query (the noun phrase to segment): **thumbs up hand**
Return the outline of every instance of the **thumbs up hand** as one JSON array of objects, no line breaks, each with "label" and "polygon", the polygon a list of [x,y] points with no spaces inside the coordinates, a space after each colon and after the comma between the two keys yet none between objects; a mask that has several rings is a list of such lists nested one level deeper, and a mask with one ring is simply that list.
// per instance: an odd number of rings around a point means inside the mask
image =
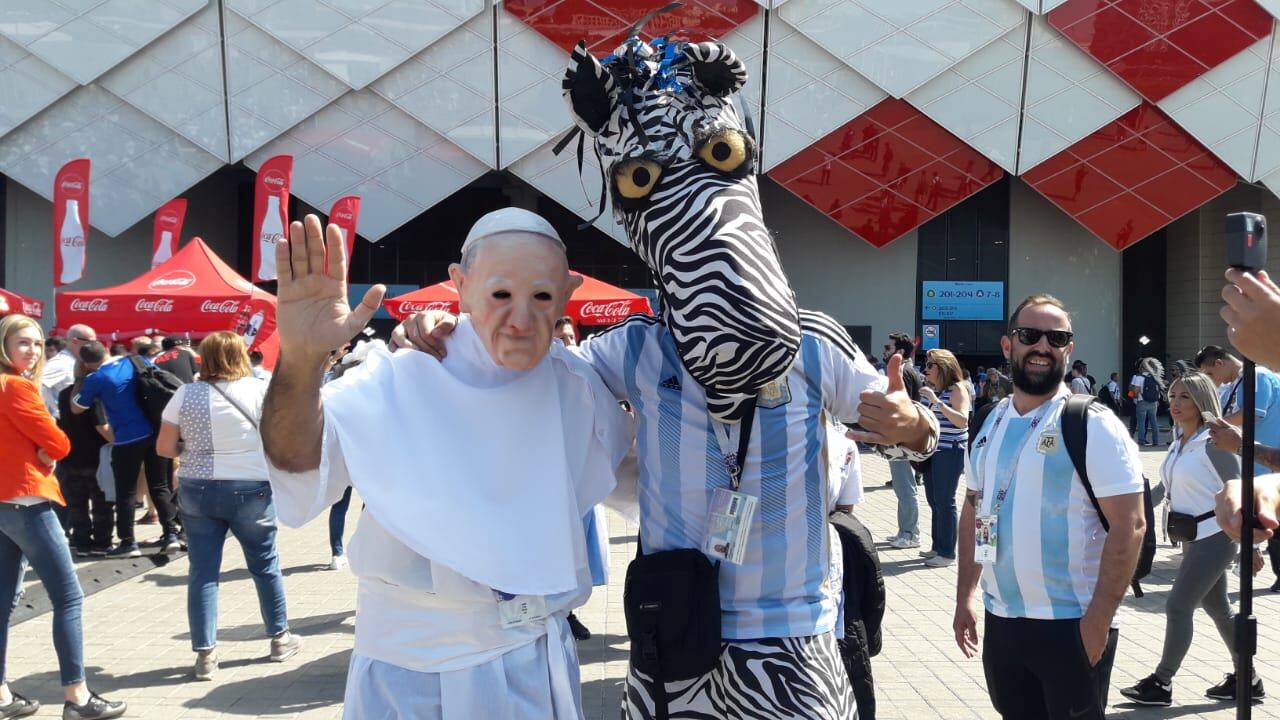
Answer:
[{"label": "thumbs up hand", "polygon": [[858,424],[863,430],[854,431],[851,436],[857,441],[865,444],[900,445],[917,452],[927,452],[937,431],[934,417],[926,415],[907,393],[902,373],[904,358],[900,355],[894,355],[889,361],[886,373],[888,385],[884,391],[872,390],[863,391],[860,396]]}]

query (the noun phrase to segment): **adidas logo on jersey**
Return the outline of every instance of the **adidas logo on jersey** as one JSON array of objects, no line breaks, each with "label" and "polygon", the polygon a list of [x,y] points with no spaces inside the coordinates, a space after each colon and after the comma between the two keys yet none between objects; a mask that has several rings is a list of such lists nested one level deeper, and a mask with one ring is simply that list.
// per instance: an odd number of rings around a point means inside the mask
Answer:
[{"label": "adidas logo on jersey", "polygon": [[678,376],[673,375],[660,382],[659,387],[665,389],[679,391],[682,389]]}]

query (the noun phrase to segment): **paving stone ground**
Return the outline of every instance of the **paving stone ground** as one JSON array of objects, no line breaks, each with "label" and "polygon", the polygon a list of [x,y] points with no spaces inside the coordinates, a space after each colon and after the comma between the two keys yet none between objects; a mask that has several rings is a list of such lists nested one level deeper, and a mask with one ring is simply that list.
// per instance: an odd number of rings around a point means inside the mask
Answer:
[{"label": "paving stone ground", "polygon": [[[85,653],[93,689],[131,703],[129,717],[156,720],[192,718],[303,718],[314,720],[340,717],[345,673],[352,643],[356,580],[347,572],[328,572],[327,527],[322,518],[301,530],[282,530],[280,542],[291,623],[306,643],[302,652],[286,664],[270,664],[251,580],[234,543],[226,548],[220,610],[222,670],[213,682],[199,683],[187,679],[192,660],[185,608],[186,559],[181,559],[91,595],[85,606]],[[882,720],[992,718],[979,660],[965,660],[954,645],[950,628],[954,601],[955,569],[926,569],[915,552],[881,549],[889,596],[883,653],[873,661]],[[1124,705],[1116,689],[1150,673],[1158,660],[1163,634],[1163,602],[1178,565],[1177,553],[1162,547],[1144,599],[1127,598],[1121,609],[1122,632],[1108,718],[1233,718],[1235,710],[1205,699],[1200,693],[1230,668],[1227,653],[1206,614],[1197,614],[1195,641],[1174,687],[1175,706],[1168,709],[1137,709]],[[622,608],[622,580],[627,562],[634,556],[634,529],[612,515],[612,578],[608,588],[599,588],[578,615],[596,635],[580,645],[584,702],[588,720],[617,717],[628,650]],[[62,700],[50,635],[50,617],[47,613],[10,628],[7,671],[15,689],[48,705],[36,717],[56,717]],[[1265,569],[1254,608],[1260,622],[1258,669],[1271,691],[1280,694],[1280,661],[1272,649],[1280,647],[1280,595],[1265,591],[1274,579]],[[856,511],[878,539],[895,531],[895,495],[887,486],[888,466],[876,457],[863,456],[868,501]],[[1254,718],[1280,718],[1279,696],[1254,709]],[[1149,474],[1154,478],[1161,454],[1143,453]],[[929,528],[929,512],[920,492],[921,528]],[[354,528],[359,502],[353,503],[348,531]]]}]

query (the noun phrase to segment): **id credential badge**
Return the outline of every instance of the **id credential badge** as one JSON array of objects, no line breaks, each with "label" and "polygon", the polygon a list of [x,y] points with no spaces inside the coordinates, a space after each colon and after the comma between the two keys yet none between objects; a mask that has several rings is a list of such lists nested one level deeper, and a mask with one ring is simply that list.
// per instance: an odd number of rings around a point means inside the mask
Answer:
[{"label": "id credential badge", "polygon": [[508,629],[522,625],[542,621],[548,616],[548,610],[545,597],[537,595],[513,595],[496,590],[494,591],[498,604],[502,628]]},{"label": "id credential badge", "polygon": [[989,515],[976,518],[975,523],[975,562],[983,564],[995,564],[997,557],[997,516]]},{"label": "id credential badge", "polygon": [[753,496],[723,488],[716,488],[713,493],[709,515],[708,532],[702,551],[710,557],[737,565],[742,563],[745,553],[746,541],[758,500]]}]

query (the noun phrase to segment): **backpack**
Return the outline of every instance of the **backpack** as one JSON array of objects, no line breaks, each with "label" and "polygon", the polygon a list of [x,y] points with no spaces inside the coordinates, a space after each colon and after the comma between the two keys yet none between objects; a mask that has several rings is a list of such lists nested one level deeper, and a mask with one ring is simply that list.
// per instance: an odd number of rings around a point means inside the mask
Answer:
[{"label": "backpack", "polygon": [[843,560],[843,585],[845,616],[845,638],[856,641],[860,650],[872,658],[880,652],[882,645],[881,627],[886,605],[886,592],[875,543],[868,529],[850,513],[837,511],[830,514],[829,519],[840,540]]},{"label": "backpack", "polygon": [[156,366],[148,364],[136,355],[129,358],[134,370],[134,385],[137,401],[144,415],[152,427],[153,432],[159,432],[163,411],[178,389],[184,384],[176,375]]},{"label": "backpack", "polygon": [[1144,372],[1141,376],[1144,380],[1141,390],[1141,399],[1145,402],[1159,402],[1161,398],[1161,389],[1153,375]]},{"label": "backpack", "polygon": [[[1109,532],[1109,524],[1096,497],[1087,473],[1087,425],[1089,408],[1097,399],[1084,395],[1074,395],[1068,398],[1061,417],[1061,429],[1066,450],[1105,531]],[[1151,572],[1157,546],[1155,513],[1149,479],[1143,476],[1143,508],[1146,521],[1146,529],[1141,546],[1138,562],[1131,584],[1135,597],[1144,597],[1139,581]],[[981,409],[969,426],[969,439],[971,449],[991,411],[997,404],[993,403]],[[1148,381],[1154,385],[1154,379]]]},{"label": "backpack", "polygon": [[1097,399],[1111,410],[1115,411],[1116,407],[1115,399],[1108,385],[1104,385],[1100,389],[1097,395]]}]

